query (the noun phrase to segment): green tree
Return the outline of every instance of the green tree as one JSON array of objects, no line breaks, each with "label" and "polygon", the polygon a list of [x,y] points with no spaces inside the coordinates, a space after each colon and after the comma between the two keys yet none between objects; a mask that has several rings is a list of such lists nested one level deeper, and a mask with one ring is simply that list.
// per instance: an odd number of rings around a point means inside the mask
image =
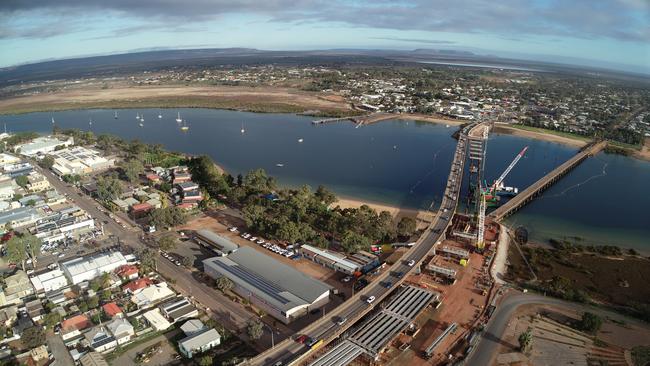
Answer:
[{"label": "green tree", "polygon": [[61,322],[62,318],[59,312],[51,312],[47,314],[46,315],[44,319],[44,324],[50,329],[51,329],[55,326]]},{"label": "green tree", "polygon": [[53,157],[48,155],[48,156],[43,157],[39,162],[39,165],[44,168],[47,169],[51,169],[54,164],[54,159]]},{"label": "green tree", "polygon": [[171,227],[185,224],[187,221],[187,214],[181,209],[175,206],[170,206],[163,208],[158,208],[151,211],[149,215],[150,224],[155,226],[159,228]]},{"label": "green tree", "polygon": [[191,259],[192,258],[186,257],[188,256],[183,256],[181,260],[181,264],[186,267],[191,267],[193,263]]},{"label": "green tree", "polygon": [[21,340],[23,344],[26,348],[32,349],[40,346],[44,344],[46,340],[46,336],[42,326],[33,326],[24,330],[21,336]]},{"label": "green tree", "polygon": [[319,185],[315,193],[315,198],[319,201],[323,203],[324,205],[328,206],[335,202],[336,202],[337,198],[336,198],[335,194],[328,190],[322,185]]},{"label": "green tree", "polygon": [[157,267],[157,252],[149,248],[144,248],[138,252],[138,256],[140,260],[141,266],[144,272],[156,271]]},{"label": "green tree", "polygon": [[255,340],[260,339],[263,334],[263,325],[260,321],[256,320],[250,320],[247,324],[246,330],[248,335],[250,339]]},{"label": "green tree", "polygon": [[98,198],[104,201],[110,201],[119,198],[123,191],[122,186],[120,182],[116,177],[112,176],[105,177],[99,177],[96,182],[97,188],[97,192]]},{"label": "green tree", "polygon": [[106,301],[105,302],[110,300],[112,296],[112,293],[110,289],[106,289],[102,291],[100,295],[102,301]]},{"label": "green tree", "polygon": [[257,169],[251,171],[247,173],[243,180],[243,186],[252,191],[260,193],[267,193],[272,191],[276,189],[276,185],[274,177],[269,177],[263,169]]},{"label": "green tree", "polygon": [[221,276],[215,279],[215,287],[222,292],[225,292],[230,290],[234,287],[234,283],[228,278],[224,276]]},{"label": "green tree", "polygon": [[528,326],[527,330],[519,335],[518,339],[520,350],[520,351],[525,353],[525,352],[529,351],[532,347],[533,336],[532,333],[532,328]]},{"label": "green tree", "polygon": [[205,355],[201,357],[198,362],[200,366],[210,366],[213,364],[213,360],[211,356],[209,355]]},{"label": "green tree", "polygon": [[29,184],[29,180],[27,176],[22,175],[15,178],[15,180],[16,184],[21,187],[24,188]]},{"label": "green tree", "polygon": [[92,296],[87,299],[87,304],[90,309],[93,309],[98,307],[99,305],[99,298],[96,296]]},{"label": "green tree", "polygon": [[587,332],[594,334],[598,332],[602,325],[602,318],[594,313],[589,312],[585,312],[582,316],[580,323],[580,329]]},{"label": "green tree", "polygon": [[161,237],[158,241],[158,245],[160,249],[160,250],[167,251],[173,250],[176,246],[177,242],[175,238],[171,235],[166,235]]},{"label": "green tree", "polygon": [[25,270],[25,261],[28,257],[26,250],[25,244],[18,235],[14,235],[10,240],[6,242],[7,260],[12,263],[20,264],[22,269]]},{"label": "green tree", "polygon": [[356,252],[360,250],[368,250],[372,243],[370,239],[365,236],[349,230],[345,234],[341,243],[342,247],[348,253],[352,253]]},{"label": "green tree", "polygon": [[398,223],[397,228],[397,233],[399,236],[406,237],[410,237],[415,232],[416,228],[416,222],[414,218],[408,217],[404,216],[406,217],[402,217]]},{"label": "green tree", "polygon": [[140,161],[135,159],[131,159],[123,163],[121,166],[122,171],[126,180],[132,183],[136,183],[139,179],[140,174],[144,173],[144,166]]}]

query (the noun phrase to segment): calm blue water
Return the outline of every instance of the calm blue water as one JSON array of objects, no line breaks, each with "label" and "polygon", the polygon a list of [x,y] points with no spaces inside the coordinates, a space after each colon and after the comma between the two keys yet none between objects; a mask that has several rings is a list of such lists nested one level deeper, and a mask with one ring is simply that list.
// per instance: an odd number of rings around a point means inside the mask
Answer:
[{"label": "calm blue water", "polygon": [[[314,127],[310,122],[313,118],[288,114],[262,114],[206,109],[163,110],[163,119],[157,119],[158,110],[119,110],[119,119],[114,119],[112,110],[92,110],[39,113],[0,117],[9,132],[25,131],[50,132],[52,115],[59,127],[91,130],[96,133],[111,133],[125,138],[163,144],[167,149],[195,154],[207,154],[233,175],[262,167],[282,184],[294,186],[307,184],[313,187],[323,184],[340,195],[411,208],[437,207],[449,169],[456,141],[449,136],[456,129],[434,124],[399,121],[387,121],[356,129],[353,124],[345,122]],[[647,186],[650,181],[650,163],[624,157],[601,154],[585,162],[536,200],[509,219],[511,224],[528,226],[533,239],[544,240],[549,237],[578,236],[598,244],[616,244],[633,247],[646,251],[650,250],[650,216],[647,212],[650,202]],[[524,188],[573,155],[577,149],[557,144],[506,135],[492,135],[488,144],[488,158],[486,162],[486,176],[490,182],[500,175],[517,153],[525,146],[529,146],[528,152],[506,179],[506,185]],[[189,131],[183,133],[175,121],[177,110],[188,121]],[[144,127],[139,127],[135,117],[138,112],[145,115]],[[241,135],[242,123],[247,133]]]}]

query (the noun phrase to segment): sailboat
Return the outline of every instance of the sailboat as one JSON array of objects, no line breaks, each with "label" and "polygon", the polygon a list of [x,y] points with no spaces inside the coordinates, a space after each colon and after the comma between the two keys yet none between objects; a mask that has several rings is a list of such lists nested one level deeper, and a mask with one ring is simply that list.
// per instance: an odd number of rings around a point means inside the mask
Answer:
[{"label": "sailboat", "polygon": [[302,143],[304,141],[303,138],[299,138],[298,141],[300,143]]},{"label": "sailboat", "polygon": [[241,130],[241,134],[244,134],[245,132],[244,125],[242,121]]},{"label": "sailboat", "polygon": [[139,120],[140,120],[140,115],[138,112],[136,115],[136,119]]},{"label": "sailboat", "polygon": [[118,119],[118,113],[116,110],[114,113],[114,119]]},{"label": "sailboat", "polygon": [[140,116],[140,121],[143,122],[144,120],[144,116],[142,113]]},{"label": "sailboat", "polygon": [[55,121],[53,117],[52,118],[51,120],[52,124],[55,124]]},{"label": "sailboat", "polygon": [[183,121],[180,116],[180,112],[179,111],[176,119],[176,122],[181,123]]},{"label": "sailboat", "polygon": [[90,118],[89,121],[89,125],[92,126],[92,118]]},{"label": "sailboat", "polygon": [[163,113],[159,112],[158,117],[160,119],[162,119],[162,114]]},{"label": "sailboat", "polygon": [[183,126],[181,127],[181,131],[188,131],[189,129],[189,125],[188,127],[185,121],[183,121]]}]

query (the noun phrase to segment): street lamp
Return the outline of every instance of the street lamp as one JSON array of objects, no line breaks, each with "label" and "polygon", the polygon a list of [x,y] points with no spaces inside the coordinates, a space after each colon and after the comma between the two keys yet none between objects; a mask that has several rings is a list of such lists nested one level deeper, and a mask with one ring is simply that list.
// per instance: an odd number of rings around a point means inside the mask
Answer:
[{"label": "street lamp", "polygon": [[272,328],[267,324],[263,322],[261,322],[262,324],[268,328],[271,334],[272,348],[273,350],[274,346],[274,332]]}]

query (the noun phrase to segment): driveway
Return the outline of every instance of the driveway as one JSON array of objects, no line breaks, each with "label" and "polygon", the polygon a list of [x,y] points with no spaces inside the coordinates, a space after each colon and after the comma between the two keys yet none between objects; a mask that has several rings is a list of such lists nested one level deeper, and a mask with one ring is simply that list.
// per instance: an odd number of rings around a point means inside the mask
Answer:
[{"label": "driveway", "polygon": [[53,354],[55,361],[54,365],[59,366],[74,366],[74,362],[60,335],[54,335],[48,333],[47,339],[47,343],[49,347],[51,353]]}]

